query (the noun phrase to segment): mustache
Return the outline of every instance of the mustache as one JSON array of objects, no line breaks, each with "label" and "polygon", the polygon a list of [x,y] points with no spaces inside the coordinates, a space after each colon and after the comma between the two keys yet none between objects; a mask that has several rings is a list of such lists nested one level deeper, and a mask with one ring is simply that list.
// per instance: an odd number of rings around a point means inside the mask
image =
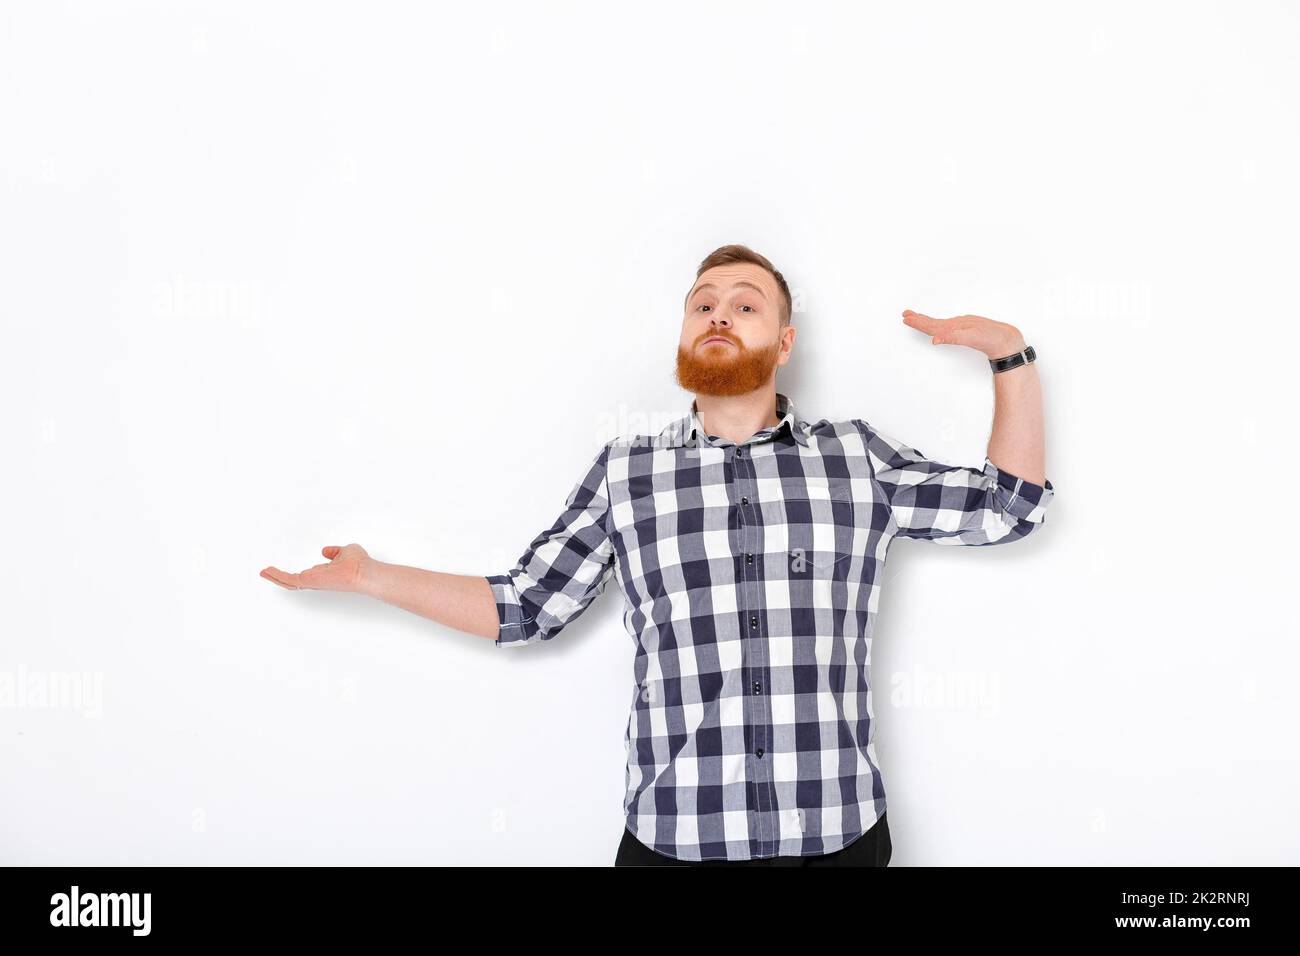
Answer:
[{"label": "mustache", "polygon": [[696,345],[702,344],[708,340],[714,338],[721,338],[731,342],[739,346],[740,344],[738,340],[731,336],[721,332],[711,332],[705,334],[698,339]]}]

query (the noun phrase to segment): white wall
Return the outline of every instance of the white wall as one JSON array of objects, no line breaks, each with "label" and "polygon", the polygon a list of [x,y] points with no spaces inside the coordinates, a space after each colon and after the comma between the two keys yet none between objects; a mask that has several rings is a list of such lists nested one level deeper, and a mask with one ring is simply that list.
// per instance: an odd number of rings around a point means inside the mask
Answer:
[{"label": "white wall", "polygon": [[321,546],[358,541],[384,560],[464,573],[501,573],[555,517],[587,458],[607,438],[683,412],[690,399],[671,380],[683,295],[708,250],[741,241],[774,259],[801,297],[797,354],[778,382],[806,419],[863,417],[937,458],[978,464],[991,428],[992,384],[982,355],[929,342],[901,323],[900,310],[985,315],[1018,325],[1040,353],[1055,504],[1041,533],[1011,547],[948,549],[911,541],[893,549],[873,653],[878,733],[897,865],[991,863],[1298,864],[1294,598],[1297,168],[1300,164],[1295,6],[1256,3],[927,6],[681,4],[619,12],[603,4],[503,4],[435,13],[420,5],[80,4],[7,7],[0,30],[0,319],[0,421],[4,422],[1,676],[34,689],[68,679],[100,696],[45,708],[12,693],[0,708],[0,862],[24,864],[263,863],[611,863],[619,837],[632,651],[615,586],[552,645],[505,650],[360,596],[278,590],[258,570],[316,564]]}]

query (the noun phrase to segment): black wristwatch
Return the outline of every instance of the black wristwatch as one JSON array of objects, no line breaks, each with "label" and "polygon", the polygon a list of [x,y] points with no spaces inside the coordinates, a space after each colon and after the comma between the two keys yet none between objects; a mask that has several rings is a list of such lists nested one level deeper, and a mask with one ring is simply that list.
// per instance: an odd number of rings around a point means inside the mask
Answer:
[{"label": "black wristwatch", "polygon": [[1032,346],[1027,346],[1021,351],[996,359],[988,360],[994,373],[1006,371],[1033,362],[1036,358],[1036,354]]}]

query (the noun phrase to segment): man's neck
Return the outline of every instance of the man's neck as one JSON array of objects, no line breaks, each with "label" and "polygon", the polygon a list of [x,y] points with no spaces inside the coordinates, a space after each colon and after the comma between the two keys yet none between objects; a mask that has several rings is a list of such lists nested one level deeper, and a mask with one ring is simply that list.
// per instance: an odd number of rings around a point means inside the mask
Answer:
[{"label": "man's neck", "polygon": [[776,414],[776,390],[774,384],[763,389],[741,396],[721,396],[697,395],[694,404],[697,414],[707,434],[741,444],[764,428],[774,426],[781,421]]}]

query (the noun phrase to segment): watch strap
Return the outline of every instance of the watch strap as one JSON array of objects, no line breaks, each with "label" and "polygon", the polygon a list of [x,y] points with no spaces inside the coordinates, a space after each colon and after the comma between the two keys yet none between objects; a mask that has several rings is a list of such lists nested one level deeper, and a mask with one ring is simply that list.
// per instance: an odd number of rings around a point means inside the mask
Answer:
[{"label": "watch strap", "polygon": [[1002,372],[1031,363],[1036,359],[1036,353],[1032,346],[1026,346],[1023,350],[1000,358],[988,360],[994,373]]}]

